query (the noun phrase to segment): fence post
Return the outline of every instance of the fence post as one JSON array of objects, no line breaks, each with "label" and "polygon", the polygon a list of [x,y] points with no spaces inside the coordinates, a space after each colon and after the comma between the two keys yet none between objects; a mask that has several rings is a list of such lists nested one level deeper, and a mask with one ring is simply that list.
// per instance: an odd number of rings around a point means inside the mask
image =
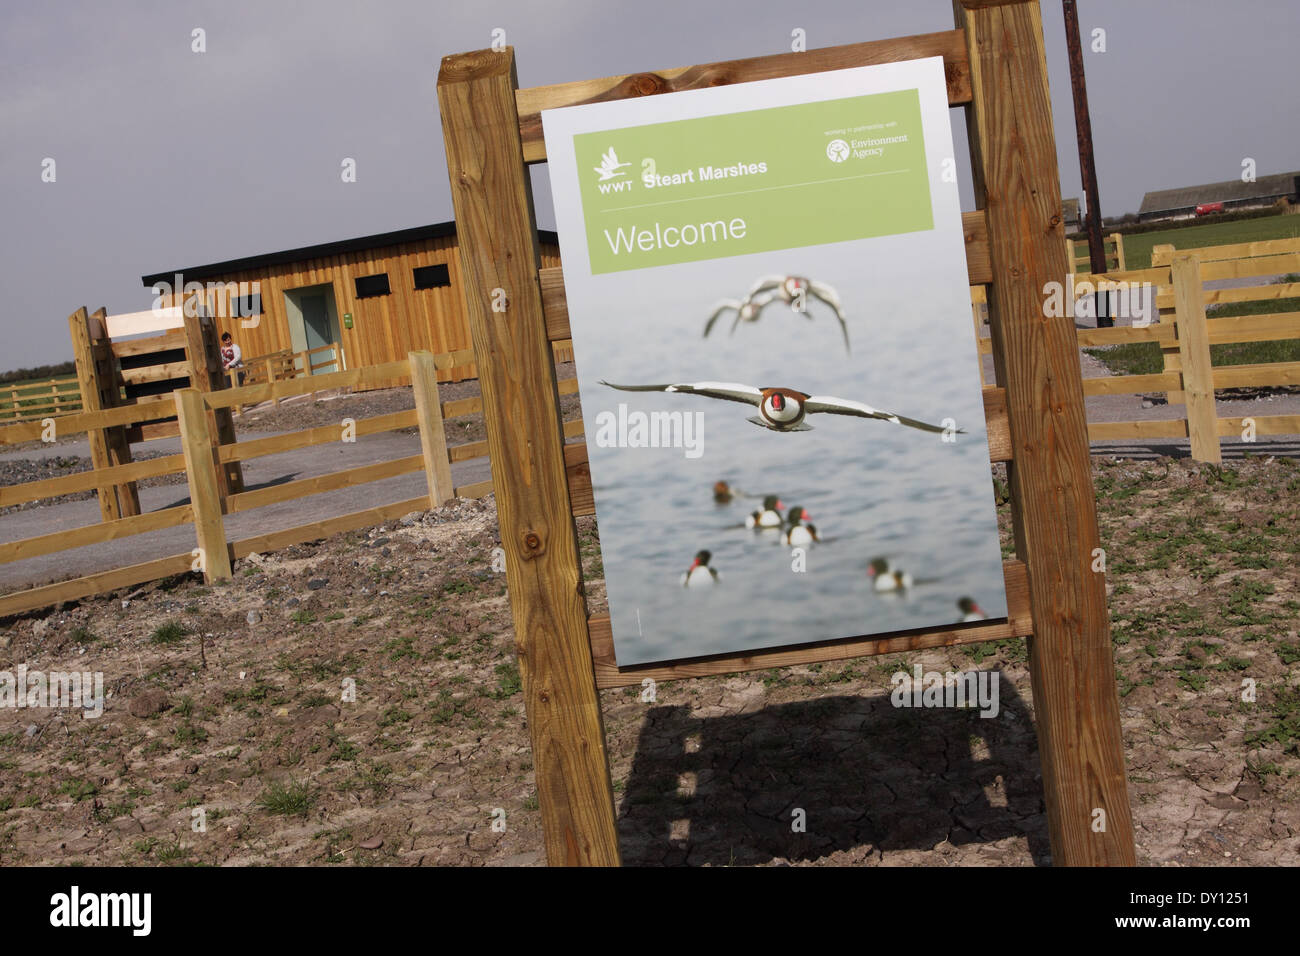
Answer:
[{"label": "fence post", "polygon": [[1117,265],[1117,271],[1126,271],[1127,267],[1123,244],[1123,234],[1116,232],[1110,237],[1114,240]]},{"label": "fence post", "polygon": [[185,461],[196,535],[205,582],[232,578],[232,572],[223,524],[221,498],[218,486],[218,447],[209,428],[208,411],[201,392],[193,388],[184,388],[174,392],[180,434]]},{"label": "fence post", "polygon": [[1199,259],[1193,255],[1184,253],[1174,256],[1172,264],[1172,277],[1175,300],[1175,320],[1182,371],[1183,387],[1192,457],[1198,461],[1216,463],[1221,461],[1211,359]]},{"label": "fence post", "polygon": [[429,491],[430,509],[438,508],[454,495],[444,427],[439,398],[434,357],[429,351],[409,352],[410,371]]}]

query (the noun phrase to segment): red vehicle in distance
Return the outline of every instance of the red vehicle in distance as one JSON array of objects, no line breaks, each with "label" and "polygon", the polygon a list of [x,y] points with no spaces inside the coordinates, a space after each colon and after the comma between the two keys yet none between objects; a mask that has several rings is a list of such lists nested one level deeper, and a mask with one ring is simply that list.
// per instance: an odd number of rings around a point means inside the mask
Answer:
[{"label": "red vehicle in distance", "polygon": [[1195,215],[1199,217],[1210,214],[1223,212],[1224,208],[1224,202],[1218,202],[1204,203],[1196,206],[1195,211]]}]

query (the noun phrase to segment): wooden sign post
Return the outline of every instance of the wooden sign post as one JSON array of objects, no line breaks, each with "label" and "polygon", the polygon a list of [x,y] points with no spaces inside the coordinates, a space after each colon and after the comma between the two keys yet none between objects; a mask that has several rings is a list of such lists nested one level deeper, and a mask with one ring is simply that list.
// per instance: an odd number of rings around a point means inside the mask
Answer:
[{"label": "wooden sign post", "polygon": [[[1014,637],[1027,638],[1053,860],[1062,865],[1133,865],[1134,852],[1103,574],[1092,571],[1100,547],[1075,334],[1070,318],[1050,319],[1043,308],[1044,284],[1066,280],[1061,208],[1039,6],[1036,0],[957,0],[954,31],[523,90],[518,90],[513,49],[475,51],[443,59],[438,88],[468,312],[477,363],[547,851],[551,864],[617,865],[619,852],[598,688],[639,684],[643,678],[674,679]],[[978,212],[964,216],[970,284],[986,284],[997,381],[984,389],[991,460],[1008,462],[1017,559],[1005,563],[1008,619],[888,637],[859,638],[624,670],[615,661],[609,619],[587,617],[573,516],[595,513],[584,445],[564,446],[550,343],[570,337],[560,270],[541,270],[527,164],[546,160],[539,112],[545,109],[939,55],[944,58],[950,104],[967,110]]]}]

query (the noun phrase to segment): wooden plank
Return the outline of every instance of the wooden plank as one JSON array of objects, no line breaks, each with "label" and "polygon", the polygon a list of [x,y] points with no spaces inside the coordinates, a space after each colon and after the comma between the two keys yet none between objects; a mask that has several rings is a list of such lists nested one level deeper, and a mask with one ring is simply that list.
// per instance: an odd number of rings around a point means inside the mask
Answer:
[{"label": "wooden plank", "polygon": [[186,467],[182,453],[99,470],[90,470],[38,481],[0,487],[0,508],[20,503],[105,487],[129,480],[135,481],[181,471]]},{"label": "wooden plank", "polygon": [[[1300,252],[1300,237],[1296,237],[1177,250],[1179,253],[1193,256],[1202,262],[1208,262],[1269,256]],[[1152,251],[1152,266],[1171,265],[1176,248],[1172,245],[1156,245]]]},{"label": "wooden plank", "polygon": [[1300,415],[1273,415],[1271,416],[1250,416],[1222,418],[1218,419],[1218,434],[1222,437],[1232,437],[1241,438],[1245,431],[1247,420],[1253,424],[1256,435],[1300,435]]},{"label": "wooden plank", "polygon": [[271,504],[376,481],[420,470],[424,467],[423,455],[415,455],[270,486],[232,495],[226,499],[226,513],[234,513],[250,510]]},{"label": "wooden plank", "polygon": [[[109,341],[105,335],[98,338],[91,332],[91,338],[94,373],[100,393],[101,407],[113,407],[123,405],[123,385],[118,367],[111,354]],[[125,465],[131,462],[131,448],[124,429],[120,427],[112,427],[104,430],[104,439],[107,452],[107,466]],[[139,502],[138,489],[136,482],[125,482],[115,486],[111,491],[117,502],[117,513],[122,516],[139,515],[142,510]],[[102,307],[91,315],[88,331],[105,329],[107,325],[107,310]]]},{"label": "wooden plank", "polygon": [[[468,398],[449,401],[442,404],[442,415],[444,419],[459,417],[482,412],[483,408],[481,397],[470,397]],[[577,378],[568,378],[556,381],[557,395],[574,394],[579,391]]]},{"label": "wooden plank", "polygon": [[188,378],[189,365],[186,360],[149,366],[122,370],[121,377],[124,383],[133,385],[151,382]]},{"label": "wooden plank", "polygon": [[201,568],[206,582],[229,579],[232,575],[222,516],[217,474],[219,466],[216,461],[214,436],[209,432],[209,420],[202,393],[198,389],[188,388],[175,391],[183,453],[185,458]]},{"label": "wooden plank", "polygon": [[[342,439],[343,425],[320,426],[296,432],[259,439],[241,441],[234,445],[222,446],[219,451],[221,461],[245,461],[255,458],[337,441]],[[357,437],[418,425],[416,410],[412,409],[363,419],[355,420],[352,433]]]},{"label": "wooden plank", "polygon": [[1300,363],[1273,363],[1215,367],[1212,372],[1213,387],[1217,389],[1222,388],[1280,386],[1289,386],[1300,385]]},{"label": "wooden plank", "polygon": [[[1060,865],[1134,865],[1135,858],[1104,577],[1090,570],[1100,544],[1076,338],[1071,323],[1042,320],[1042,288],[1067,274],[1060,217],[1062,208],[1040,10],[1036,0],[975,9],[968,0],[959,0],[954,8],[968,45],[973,94],[968,116],[976,203],[987,211],[993,274],[990,309],[997,382],[1006,386],[1009,421],[1017,459],[1009,470],[1016,551],[1028,567],[1034,635],[1030,642],[1030,666],[1053,863]],[[1104,832],[1093,832],[1098,808],[1107,815]]]},{"label": "wooden plank", "polygon": [[1205,282],[1286,274],[1300,272],[1300,252],[1291,254],[1266,256],[1251,259],[1238,259],[1206,263],[1202,265],[1201,278]]},{"label": "wooden plank", "polygon": [[1206,322],[1210,345],[1244,342],[1282,340],[1300,338],[1300,312],[1291,312],[1212,318]]},{"label": "wooden plank", "polygon": [[52,379],[34,383],[17,383],[4,386],[6,390],[22,399],[28,397],[28,393],[45,394],[54,389],[60,392],[79,393],[79,384],[75,377],[70,378]]},{"label": "wooden plank", "polygon": [[286,529],[239,540],[231,544],[231,553],[236,560],[253,553],[263,553],[278,550],[293,545],[327,538],[335,534],[367,527],[372,527],[401,517],[407,514],[426,510],[427,496],[422,496],[395,503],[379,506]]},{"label": "wooden plank", "polygon": [[1090,347],[1153,341],[1176,346],[1176,337],[1172,325],[1152,322],[1149,326],[1118,326],[1106,328],[1076,330],[1076,336],[1079,347]]},{"label": "wooden plank", "polygon": [[150,354],[184,348],[186,344],[186,338],[183,328],[178,328],[159,335],[137,339],[112,342],[110,346],[112,354],[120,358]]},{"label": "wooden plank", "polygon": [[[1293,282],[1244,287],[1231,289],[1202,290],[1207,306],[1253,301],[1265,301],[1289,298],[1300,298],[1300,282]],[[1173,290],[1156,296],[1156,305],[1159,310],[1173,309],[1174,305]]]},{"label": "wooden plank", "polygon": [[1126,440],[1133,440],[1145,438],[1186,438],[1188,434],[1186,419],[1173,420],[1151,420],[1124,422],[1094,423],[1088,424],[1088,434],[1090,441],[1113,439]]},{"label": "wooden plank", "polygon": [[1100,376],[1083,379],[1082,384],[1084,395],[1132,394],[1148,392],[1171,391],[1182,386],[1182,380],[1177,371],[1142,375]]},{"label": "wooden plank", "polygon": [[69,530],[64,530],[40,536],[0,543],[0,564],[21,560],[172,527],[190,522],[194,516],[190,505],[182,505]]},{"label": "wooden plank", "polygon": [[990,458],[991,463],[1013,461],[1014,453],[1006,402],[1006,390],[998,386],[983,386],[984,409]]},{"label": "wooden plank", "polygon": [[822,643],[801,645],[619,669],[615,658],[611,624],[608,614],[590,618],[591,645],[599,688],[604,689],[640,685],[643,680],[668,681],[780,667],[798,666],[930,648],[1029,636],[1033,630],[1026,565],[1017,560],[1009,560],[1003,566],[1008,606],[1008,618],[974,624],[882,636],[861,636]]},{"label": "wooden plank", "polygon": [[[590,650],[575,527],[569,509],[552,350],[548,342],[538,280],[539,251],[515,98],[517,86],[513,49],[448,56],[442,60],[438,91],[463,276],[462,287],[477,361],[507,575],[547,857],[552,865],[617,865],[620,859],[603,723]],[[491,289],[506,289],[508,312],[492,312]]]},{"label": "wooden plank", "polygon": [[487,440],[483,440],[454,446],[448,449],[449,461],[453,463],[480,457],[489,453]]},{"label": "wooden plank", "polygon": [[284,398],[328,389],[364,386],[406,377],[408,373],[408,364],[406,358],[381,365],[357,367],[346,371],[280,381],[219,391],[205,396],[205,400],[210,407],[220,408],[261,403],[276,398]]},{"label": "wooden plank", "polygon": [[190,552],[73,579],[6,595],[0,598],[0,617],[52,606],[65,601],[75,600],[189,571],[194,560]]},{"label": "wooden plank", "polygon": [[[70,335],[80,391],[84,408],[93,413],[102,409],[102,399],[93,356],[87,309],[83,306],[68,318]],[[99,469],[105,469],[116,463],[110,461],[104,429],[97,427],[93,429],[72,429],[60,433],[64,435],[87,430],[92,467]],[[123,517],[113,487],[98,490],[98,498],[103,522]],[[0,433],[0,442],[35,440],[41,438],[41,429],[38,424],[32,424],[28,434],[22,426],[10,426]],[[5,439],[23,433],[23,438]]]},{"label": "wooden plank", "polygon": [[408,356],[413,392],[420,432],[423,462],[429,489],[429,509],[439,508],[452,497],[454,489],[438,390],[436,362],[430,352],[411,352]]},{"label": "wooden plank", "polygon": [[107,316],[104,325],[106,335],[110,338],[120,338],[130,335],[165,331],[183,328],[184,316],[183,306],[177,306]]},{"label": "wooden plank", "polygon": [[454,493],[455,497],[467,499],[475,499],[483,497],[494,492],[493,481],[490,479],[485,481],[463,486],[457,486]]},{"label": "wooden plank", "polygon": [[167,421],[129,427],[127,430],[128,438],[132,444],[165,438],[179,436],[179,426],[175,419]]},{"label": "wooden plank", "polygon": [[[174,408],[169,406],[173,399],[171,394],[160,397],[162,401],[86,411],[61,417],[57,421],[57,432],[60,437],[96,430],[100,430],[117,425],[125,425],[153,418],[164,418],[175,414]],[[0,446],[40,440],[42,428],[38,422],[8,426],[0,428]]]},{"label": "wooden plank", "polygon": [[794,76],[846,68],[936,56],[944,57],[950,105],[969,103],[971,94],[966,51],[961,31],[951,31],[764,56],[523,89],[515,92],[524,159],[529,164],[546,160],[540,112],[547,109],[767,79]]}]

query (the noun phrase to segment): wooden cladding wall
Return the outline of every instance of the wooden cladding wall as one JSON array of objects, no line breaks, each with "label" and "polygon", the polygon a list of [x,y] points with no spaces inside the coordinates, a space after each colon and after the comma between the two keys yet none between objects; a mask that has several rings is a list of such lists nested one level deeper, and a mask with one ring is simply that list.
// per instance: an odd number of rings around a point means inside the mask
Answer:
[{"label": "wooden cladding wall", "polygon": [[[240,318],[233,315],[229,295],[235,288],[215,289],[206,296],[208,308],[216,314],[220,333],[229,331],[245,356],[260,356],[293,348],[284,292],[322,285],[332,286],[338,323],[338,337],[349,368],[384,364],[403,359],[412,351],[428,351],[438,354],[473,348],[465,312],[463,279],[455,237],[436,238],[223,274],[201,280],[205,283],[258,283],[263,311],[256,326],[242,327]],[[444,264],[448,267],[450,286],[416,290],[412,271],[416,268]],[[355,278],[387,272],[391,293],[359,299],[356,295]],[[476,375],[473,364],[438,371],[439,381],[455,381]],[[558,247],[543,244],[541,258],[543,267],[559,266]],[[409,378],[370,385],[383,388],[409,384]],[[182,296],[165,297],[164,305],[181,305]],[[353,316],[353,328],[346,328],[343,317],[347,312]]]}]

